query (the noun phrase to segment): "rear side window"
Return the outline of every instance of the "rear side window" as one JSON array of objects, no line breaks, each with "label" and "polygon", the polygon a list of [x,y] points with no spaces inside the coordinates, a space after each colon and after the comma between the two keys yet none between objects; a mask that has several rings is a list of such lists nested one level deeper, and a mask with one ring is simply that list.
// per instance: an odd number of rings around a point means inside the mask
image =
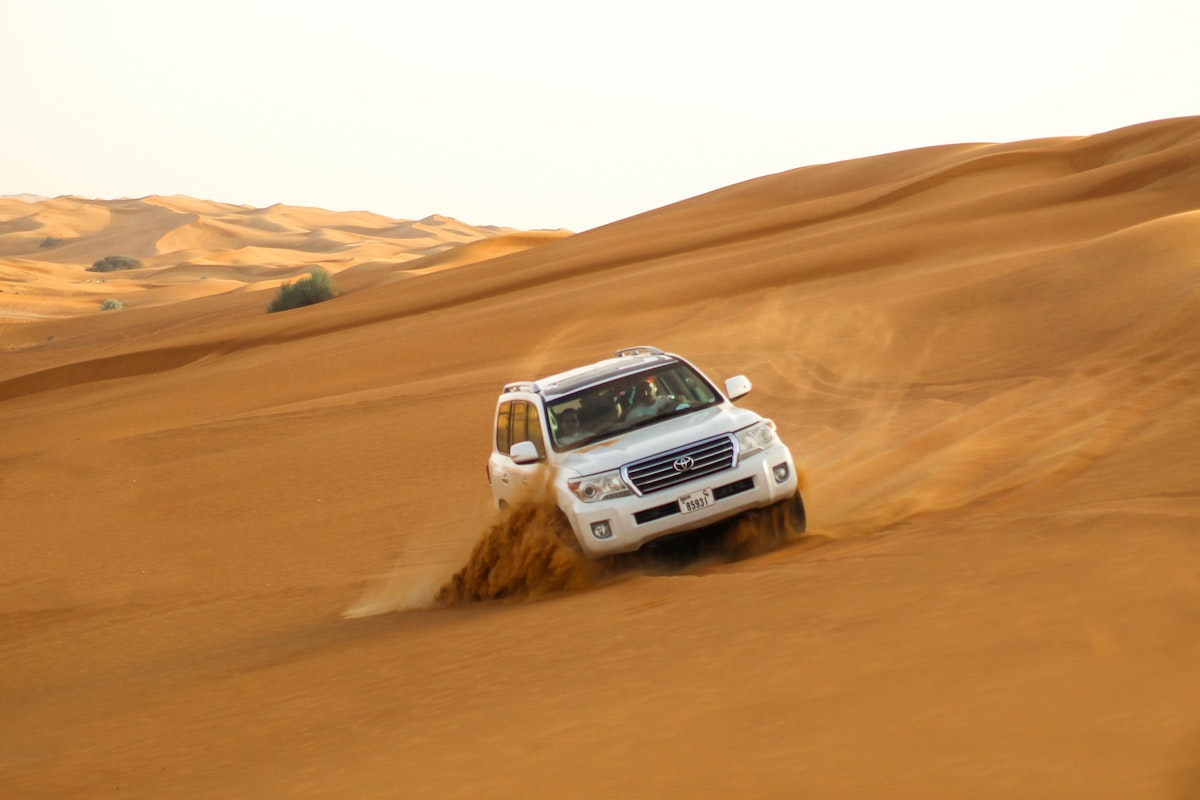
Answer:
[{"label": "rear side window", "polygon": [[500,405],[497,415],[496,430],[496,445],[499,452],[506,454],[509,452],[511,444],[510,431],[510,426],[511,402],[505,402]]},{"label": "rear side window", "polygon": [[497,412],[496,429],[496,445],[498,451],[507,455],[510,451],[512,445],[524,441],[531,441],[535,446],[540,457],[545,455],[544,442],[537,405],[524,401],[509,401],[501,404]]}]

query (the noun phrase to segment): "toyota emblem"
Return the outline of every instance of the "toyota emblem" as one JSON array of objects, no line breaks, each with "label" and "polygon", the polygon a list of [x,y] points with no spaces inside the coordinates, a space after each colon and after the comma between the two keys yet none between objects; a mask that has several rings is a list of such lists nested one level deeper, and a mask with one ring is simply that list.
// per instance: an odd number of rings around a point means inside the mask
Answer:
[{"label": "toyota emblem", "polygon": [[676,458],[673,464],[674,470],[679,473],[684,473],[690,471],[694,465],[694,458],[687,456]]}]

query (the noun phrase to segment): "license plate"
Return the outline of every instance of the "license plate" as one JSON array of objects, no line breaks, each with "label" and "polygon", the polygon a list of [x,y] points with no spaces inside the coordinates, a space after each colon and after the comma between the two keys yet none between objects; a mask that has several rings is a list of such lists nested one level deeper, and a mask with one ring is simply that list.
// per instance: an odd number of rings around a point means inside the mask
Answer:
[{"label": "license plate", "polygon": [[713,505],[715,501],[711,489],[705,488],[703,490],[679,497],[678,501],[680,512],[685,514],[705,508]]}]

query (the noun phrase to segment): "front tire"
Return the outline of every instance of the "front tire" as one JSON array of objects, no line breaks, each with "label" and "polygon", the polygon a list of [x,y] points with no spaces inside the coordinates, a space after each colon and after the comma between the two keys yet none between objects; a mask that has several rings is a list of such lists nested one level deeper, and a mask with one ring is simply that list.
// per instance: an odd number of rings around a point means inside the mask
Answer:
[{"label": "front tire", "polygon": [[782,502],[785,506],[787,514],[786,515],[791,527],[796,534],[803,534],[806,530],[806,511],[802,496],[798,489],[791,498]]},{"label": "front tire", "polygon": [[774,545],[783,544],[805,533],[806,527],[806,511],[801,494],[798,489],[792,496],[776,502],[757,512],[757,527]]}]

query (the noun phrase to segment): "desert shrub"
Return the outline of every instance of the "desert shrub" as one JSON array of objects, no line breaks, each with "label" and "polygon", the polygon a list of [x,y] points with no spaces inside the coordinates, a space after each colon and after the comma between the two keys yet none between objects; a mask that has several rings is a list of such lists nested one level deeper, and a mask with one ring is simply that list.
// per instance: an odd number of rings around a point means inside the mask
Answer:
[{"label": "desert shrub", "polygon": [[62,242],[61,238],[50,236],[46,236],[39,245],[40,248],[48,248],[56,246]]},{"label": "desert shrub", "polygon": [[142,262],[138,259],[126,256],[114,255],[110,255],[96,261],[89,267],[87,271],[100,272],[107,272],[123,270],[139,269],[143,267]]},{"label": "desert shrub", "polygon": [[269,313],[291,309],[323,302],[336,296],[337,291],[328,272],[319,266],[311,270],[309,277],[298,280],[294,283],[286,282],[280,286],[277,294],[268,307]]},{"label": "desert shrub", "polygon": [[105,300],[101,303],[100,308],[103,311],[118,310],[125,308],[125,304],[119,300],[110,298]]}]

